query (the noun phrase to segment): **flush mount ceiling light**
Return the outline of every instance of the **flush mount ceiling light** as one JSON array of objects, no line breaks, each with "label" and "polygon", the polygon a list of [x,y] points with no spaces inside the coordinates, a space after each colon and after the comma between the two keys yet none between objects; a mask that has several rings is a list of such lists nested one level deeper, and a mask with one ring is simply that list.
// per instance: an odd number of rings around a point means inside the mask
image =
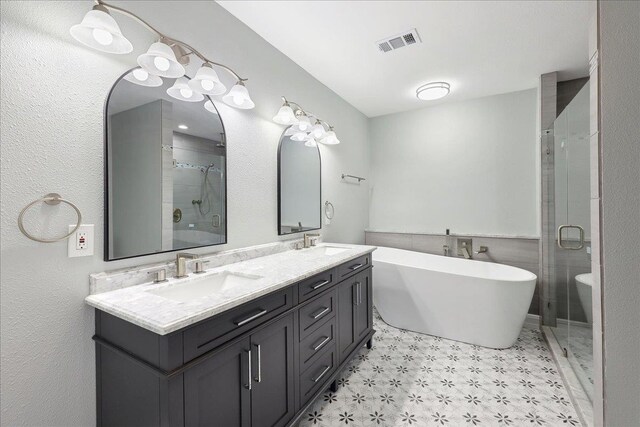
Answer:
[{"label": "flush mount ceiling light", "polygon": [[188,126],[183,124],[179,124],[181,125],[178,125],[178,128],[183,130],[187,130],[188,128]]},{"label": "flush mount ceiling light", "polygon": [[433,82],[420,86],[416,91],[416,95],[418,99],[425,100],[434,100],[442,98],[450,93],[450,85],[445,82]]},{"label": "flush mount ceiling light", "polygon": [[[82,44],[103,52],[118,54],[130,53],[133,49],[132,45],[122,33],[117,23],[109,12],[115,11],[132,18],[156,35],[159,40],[151,45],[146,53],[139,56],[137,61],[141,68],[134,70],[124,78],[129,81],[144,86],[156,87],[162,85],[160,77],[173,78],[182,78],[185,74],[185,65],[189,63],[191,56],[196,58],[203,63],[193,78],[178,89],[182,96],[171,96],[184,101],[203,100],[205,95],[221,95],[226,92],[226,88],[217,75],[214,66],[231,74],[237,82],[223,99],[230,106],[242,109],[249,109],[255,106],[245,86],[247,79],[241,77],[229,67],[211,60],[190,45],[165,35],[138,16],[123,8],[106,3],[101,0],[94,0],[97,4],[86,14],[81,23],[71,27],[70,32],[73,37]],[[217,114],[210,99],[203,104],[207,110]],[[187,96],[188,90],[192,91],[192,96]]]},{"label": "flush mount ceiling light", "polygon": [[128,39],[124,37],[117,23],[104,6],[97,4],[93,9],[86,13],[81,23],[71,27],[70,33],[76,40],[85,45],[103,52],[118,54],[125,54],[130,53],[134,48]]},{"label": "flush mount ceiling light", "polygon": [[161,78],[157,76],[150,74],[145,70],[141,68],[136,68],[127,74],[124,79],[130,82],[137,84],[141,86],[152,87],[157,87],[162,86],[163,82]]},{"label": "flush mount ceiling light", "polygon": [[188,84],[188,79],[185,77],[181,77],[176,80],[174,84],[171,88],[167,89],[167,94],[174,98],[182,101],[191,102],[198,102],[203,100],[205,96],[200,93],[194,91]]},{"label": "flush mount ceiling light", "polygon": [[[289,136],[291,140],[298,142],[305,142],[305,145],[311,147],[317,146],[317,142],[329,145],[334,145],[340,143],[331,125],[310,112],[305,110],[298,104],[282,97],[283,103],[273,120],[276,123],[290,126],[284,132],[284,136]],[[315,119],[313,126],[311,118]]]}]

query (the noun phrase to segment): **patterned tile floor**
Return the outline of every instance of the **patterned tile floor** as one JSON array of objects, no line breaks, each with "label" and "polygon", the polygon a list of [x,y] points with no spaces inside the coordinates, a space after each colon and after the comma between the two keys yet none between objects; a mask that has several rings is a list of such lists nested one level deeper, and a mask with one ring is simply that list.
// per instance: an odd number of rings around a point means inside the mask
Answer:
[{"label": "patterned tile floor", "polygon": [[524,328],[515,346],[506,350],[494,350],[398,329],[388,325],[375,313],[374,326],[377,331],[372,351],[364,348],[339,378],[339,390],[335,393],[328,391],[308,410],[299,423],[299,427],[322,426],[436,426],[581,426],[568,396],[546,343],[538,330]]}]

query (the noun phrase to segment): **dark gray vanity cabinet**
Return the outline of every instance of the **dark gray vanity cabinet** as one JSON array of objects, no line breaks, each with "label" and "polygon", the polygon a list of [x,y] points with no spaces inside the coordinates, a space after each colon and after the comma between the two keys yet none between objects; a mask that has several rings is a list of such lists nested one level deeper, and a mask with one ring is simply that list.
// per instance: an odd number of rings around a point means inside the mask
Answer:
[{"label": "dark gray vanity cabinet", "polygon": [[365,338],[372,328],[372,290],[371,286],[372,274],[370,268],[342,282],[338,288],[338,323],[339,327],[338,334],[338,351],[340,362],[343,362],[353,351],[356,346]]},{"label": "dark gray vanity cabinet", "polygon": [[149,426],[280,427],[293,425],[315,399],[335,381],[340,372],[365,344],[370,348],[372,336],[372,300],[370,254],[306,279],[167,335],[160,335],[96,309],[97,426]]}]

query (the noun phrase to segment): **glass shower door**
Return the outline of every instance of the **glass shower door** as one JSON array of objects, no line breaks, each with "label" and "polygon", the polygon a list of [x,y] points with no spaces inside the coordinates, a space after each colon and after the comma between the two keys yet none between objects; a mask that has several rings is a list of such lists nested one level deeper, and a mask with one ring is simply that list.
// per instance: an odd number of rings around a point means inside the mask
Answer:
[{"label": "glass shower door", "polygon": [[589,86],[587,83],[558,117],[554,124],[554,140],[555,228],[556,232],[553,262],[553,279],[556,290],[557,312],[557,320],[554,334],[587,394],[591,397],[593,380],[592,319],[590,261],[591,246],[590,231],[590,211],[589,96]]}]

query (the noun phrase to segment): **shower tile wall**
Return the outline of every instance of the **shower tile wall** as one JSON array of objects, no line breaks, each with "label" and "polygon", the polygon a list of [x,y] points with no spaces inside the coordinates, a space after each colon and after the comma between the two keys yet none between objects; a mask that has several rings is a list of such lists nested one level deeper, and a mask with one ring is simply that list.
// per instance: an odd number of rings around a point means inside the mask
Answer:
[{"label": "shower tile wall", "polygon": [[[453,242],[452,253],[456,253],[455,243],[457,238],[473,238],[473,249],[477,251],[480,246],[487,246],[489,249],[487,253],[473,255],[474,260],[500,263],[524,269],[539,276],[538,249],[538,238],[491,237],[472,235],[452,235]],[[366,244],[404,249],[433,254],[442,255],[446,239],[445,235],[409,233],[393,233],[366,231],[365,236]],[[539,314],[539,283],[535,291],[529,311],[530,314]]]}]

